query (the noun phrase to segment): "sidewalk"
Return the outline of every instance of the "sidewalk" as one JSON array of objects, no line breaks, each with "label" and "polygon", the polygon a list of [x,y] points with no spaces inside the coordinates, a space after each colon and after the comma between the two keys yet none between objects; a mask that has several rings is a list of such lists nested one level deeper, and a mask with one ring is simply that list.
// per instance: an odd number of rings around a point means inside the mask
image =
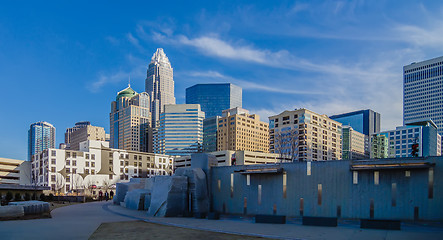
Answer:
[{"label": "sidewalk", "polygon": [[443,228],[439,227],[430,227],[407,224],[402,224],[402,230],[386,230],[360,229],[359,221],[341,221],[338,227],[327,227],[305,226],[301,225],[301,221],[290,221],[286,224],[258,224],[252,222],[252,218],[246,219],[237,218],[216,220],[199,219],[191,218],[171,218],[147,217],[145,211],[137,211],[128,209],[113,205],[105,205],[104,208],[113,213],[122,216],[130,216],[137,220],[141,220],[173,226],[190,228],[198,230],[204,230],[235,234],[257,236],[280,239],[356,239],[360,240],[373,239],[424,239],[428,240],[435,239],[441,239],[443,235]]}]

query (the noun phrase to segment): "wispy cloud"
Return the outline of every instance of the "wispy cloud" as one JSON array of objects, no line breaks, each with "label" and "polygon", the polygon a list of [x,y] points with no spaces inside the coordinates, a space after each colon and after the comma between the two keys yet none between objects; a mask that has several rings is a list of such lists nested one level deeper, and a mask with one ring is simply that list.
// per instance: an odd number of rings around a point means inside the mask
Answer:
[{"label": "wispy cloud", "polygon": [[317,91],[297,90],[293,90],[292,87],[280,88],[259,84],[251,81],[248,81],[224,75],[216,71],[194,72],[196,71],[187,73],[190,76],[197,77],[210,78],[213,80],[233,83],[238,85],[247,90],[254,91],[261,91],[277,93],[288,94],[295,94],[314,95],[322,94]]}]

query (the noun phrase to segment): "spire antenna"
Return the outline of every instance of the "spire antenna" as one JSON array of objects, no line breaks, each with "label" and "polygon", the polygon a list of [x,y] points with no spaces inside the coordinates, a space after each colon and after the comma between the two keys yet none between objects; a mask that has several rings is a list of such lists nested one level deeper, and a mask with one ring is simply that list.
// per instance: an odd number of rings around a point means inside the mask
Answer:
[{"label": "spire antenna", "polygon": [[130,74],[129,76],[128,83],[128,87],[130,87]]}]

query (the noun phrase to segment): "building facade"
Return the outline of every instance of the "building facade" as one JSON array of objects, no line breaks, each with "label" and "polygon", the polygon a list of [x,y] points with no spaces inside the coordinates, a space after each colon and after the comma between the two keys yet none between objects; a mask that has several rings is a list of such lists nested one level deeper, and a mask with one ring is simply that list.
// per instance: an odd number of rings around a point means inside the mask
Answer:
[{"label": "building facade", "polygon": [[86,126],[78,129],[74,131],[70,134],[70,141],[69,145],[67,145],[66,149],[77,150],[79,150],[79,146],[80,142],[83,142],[88,140],[105,141],[106,137],[105,131],[103,127],[89,125]]},{"label": "building facade", "polygon": [[403,123],[419,121],[426,119],[431,119],[437,126],[439,134],[443,136],[443,56],[417,63],[412,63],[403,67]]},{"label": "building facade", "polygon": [[365,109],[367,110],[362,110],[330,116],[329,118],[338,122],[342,123],[343,126],[350,126],[356,131],[364,134],[370,136],[376,133],[380,132],[380,114],[370,109]]},{"label": "building facade", "polygon": [[238,107],[230,109],[224,110],[222,116],[218,121],[217,144],[217,151],[229,150],[236,151],[240,150],[267,153],[269,152],[269,124],[261,121],[259,115],[255,114],[249,114],[249,111]]},{"label": "building facade", "polygon": [[342,126],[342,160],[348,160],[369,159],[370,157],[369,144],[369,140],[368,136],[356,131],[350,126]]},{"label": "building facade", "polygon": [[6,184],[27,185],[31,185],[31,161],[16,160],[14,159],[0,158],[0,184]]},{"label": "building facade", "polygon": [[162,48],[158,48],[154,54],[148,67],[147,73],[147,77],[145,83],[145,91],[149,94],[151,103],[151,111],[152,123],[155,125],[159,119],[160,114],[163,110],[163,106],[167,104],[175,104],[176,100],[174,96],[174,90],[173,69],[168,58],[164,52]]},{"label": "building facade", "polygon": [[177,156],[188,155],[202,151],[203,135],[203,121],[205,117],[205,113],[201,111],[199,104],[176,104],[172,105],[164,105],[164,109],[161,114],[154,135],[154,152],[157,153]]},{"label": "building facade", "polygon": [[46,149],[55,147],[55,127],[51,124],[47,122],[38,122],[30,125],[30,129],[28,131],[28,161],[30,161],[32,156],[41,152]]},{"label": "building facade", "polygon": [[90,123],[89,121],[83,121],[75,123],[75,126],[71,128],[67,128],[65,134],[65,141],[64,143],[66,148],[69,148],[70,146],[71,138],[71,134],[75,131],[79,129],[87,126],[91,124]]},{"label": "building facade", "polygon": [[222,116],[222,111],[228,109],[238,107],[242,108],[242,88],[233,84],[229,83],[216,83],[212,84],[197,84],[193,86],[186,89],[186,104],[200,104],[202,111],[205,111],[206,118],[210,118],[216,116]]},{"label": "building facade", "polygon": [[157,154],[127,150],[109,148],[108,142],[88,140],[80,144],[80,151],[55,149],[51,148],[46,150],[39,154],[33,156],[32,165],[32,173],[35,177],[37,185],[42,186],[49,186],[52,191],[60,193],[75,192],[81,192],[90,189],[94,186],[98,188],[103,187],[110,186],[118,182],[127,181],[134,177],[151,177],[157,175],[172,175],[173,158],[169,156]]},{"label": "building facade", "polygon": [[[128,87],[117,94],[116,100],[111,103],[110,124],[110,144],[112,148],[115,148],[127,150],[145,152],[152,152],[150,112],[150,99],[148,94],[144,92],[140,93],[135,92],[129,85]],[[106,138],[106,135],[102,137]]]},{"label": "building facade", "polygon": [[371,142],[371,147],[376,153],[371,154],[371,157],[376,158],[382,158],[386,156],[390,158],[409,157],[413,157],[412,154],[413,144],[418,143],[418,151],[417,153],[419,157],[434,156],[441,156],[441,137],[437,132],[437,126],[430,120],[427,121],[415,122],[408,123],[404,126],[398,127],[394,130],[386,131],[380,133],[374,136]]},{"label": "building facade", "polygon": [[270,139],[270,152],[277,153],[284,157],[292,159],[294,161],[311,161],[334,160],[338,160],[342,159],[342,148],[341,144],[342,130],[342,124],[329,118],[325,115],[321,115],[306,109],[299,109],[292,111],[285,111],[278,115],[269,117]]},{"label": "building facade", "polygon": [[210,118],[205,118],[203,122],[203,152],[213,152],[217,150],[217,140],[218,122],[221,117],[219,116],[215,116]]}]

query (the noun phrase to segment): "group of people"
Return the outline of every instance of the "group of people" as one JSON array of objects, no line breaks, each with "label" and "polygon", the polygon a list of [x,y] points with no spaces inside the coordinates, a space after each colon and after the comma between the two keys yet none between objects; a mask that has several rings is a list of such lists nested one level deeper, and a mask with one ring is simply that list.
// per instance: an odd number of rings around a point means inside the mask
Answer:
[{"label": "group of people", "polygon": [[103,198],[106,202],[107,201],[111,199],[113,199],[114,193],[112,190],[108,193],[109,192],[105,191],[104,195],[101,189],[98,194],[99,196],[99,201],[103,201]]}]

